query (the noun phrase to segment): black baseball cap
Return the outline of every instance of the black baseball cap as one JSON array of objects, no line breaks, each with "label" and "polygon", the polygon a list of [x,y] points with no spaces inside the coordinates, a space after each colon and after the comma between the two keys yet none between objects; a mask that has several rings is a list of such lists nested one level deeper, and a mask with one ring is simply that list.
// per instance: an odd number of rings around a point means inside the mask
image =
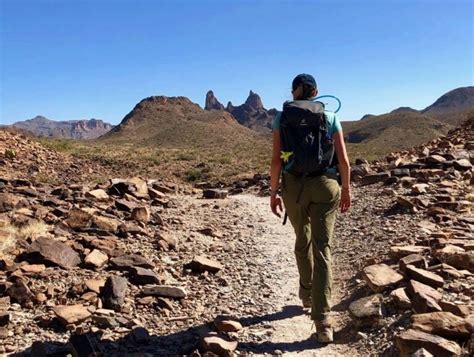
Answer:
[{"label": "black baseball cap", "polygon": [[304,73],[296,76],[293,80],[292,85],[292,89],[295,90],[301,85],[303,84],[308,85],[312,87],[317,88],[317,85],[315,80],[313,76],[309,74]]}]

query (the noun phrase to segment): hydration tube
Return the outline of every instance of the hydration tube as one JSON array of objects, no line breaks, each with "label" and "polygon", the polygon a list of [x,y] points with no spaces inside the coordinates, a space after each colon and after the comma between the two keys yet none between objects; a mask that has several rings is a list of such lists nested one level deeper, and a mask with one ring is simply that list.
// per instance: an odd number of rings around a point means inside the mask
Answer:
[{"label": "hydration tube", "polygon": [[330,98],[335,99],[338,103],[338,108],[333,112],[336,113],[341,109],[342,105],[340,99],[335,96],[331,95],[324,95],[314,98],[313,101],[315,101],[324,98]]}]

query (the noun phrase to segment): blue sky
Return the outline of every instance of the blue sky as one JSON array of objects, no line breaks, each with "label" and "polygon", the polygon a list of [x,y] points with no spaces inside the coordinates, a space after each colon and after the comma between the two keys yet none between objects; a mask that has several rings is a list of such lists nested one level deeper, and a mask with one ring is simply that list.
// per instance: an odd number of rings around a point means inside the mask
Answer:
[{"label": "blue sky", "polygon": [[0,123],[10,123],[40,114],[56,120],[87,118],[100,118],[116,124],[143,98],[151,95],[186,96],[203,106],[207,90],[212,89],[222,103],[242,104],[251,89],[260,94],[265,106],[280,108],[283,101],[290,98],[290,83],[295,74],[307,71],[316,77],[321,94],[335,94],[344,102],[339,116],[344,120],[358,119],[366,113],[380,114],[401,106],[424,108],[448,90],[473,84],[473,2],[469,0],[421,1],[412,0],[336,1],[237,1],[67,0],[0,0]]}]

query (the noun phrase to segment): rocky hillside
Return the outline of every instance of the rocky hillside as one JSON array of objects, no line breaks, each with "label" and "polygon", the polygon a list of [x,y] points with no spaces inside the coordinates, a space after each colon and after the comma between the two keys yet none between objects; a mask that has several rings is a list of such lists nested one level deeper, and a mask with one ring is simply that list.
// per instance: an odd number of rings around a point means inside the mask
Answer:
[{"label": "rocky hillside", "polygon": [[0,130],[0,176],[6,179],[25,179],[34,182],[66,182],[75,183],[86,180],[93,180],[105,175],[110,174],[110,168],[101,167],[95,162],[84,159],[78,159],[62,153],[49,149],[37,142],[33,136],[19,133],[14,130],[6,129],[8,130]]},{"label": "rocky hillside", "polygon": [[234,106],[230,101],[225,108],[214,95],[213,91],[209,91],[206,96],[206,101],[205,110],[224,110],[233,115],[240,124],[254,130],[265,133],[269,133],[271,130],[273,120],[277,112],[276,108],[268,110],[264,108],[262,101],[259,95],[250,90],[250,93],[244,104]]},{"label": "rocky hillside", "polygon": [[122,122],[101,138],[94,144],[100,150],[107,149],[105,155],[119,157],[125,160],[132,154],[139,162],[140,152],[150,158],[147,166],[156,166],[156,172],[163,171],[168,175],[176,174],[187,180],[198,181],[213,178],[223,179],[262,170],[270,151],[270,142],[269,138],[239,124],[233,116],[225,111],[213,110],[204,110],[197,104],[184,97],[172,97],[157,96],[144,99],[134,107],[132,111],[123,118]]},{"label": "rocky hillside", "polygon": [[[410,150],[393,153],[385,159],[372,165],[363,162],[352,168],[354,178],[361,186],[376,185],[382,195],[389,197],[392,205],[384,208],[384,215],[387,220],[402,215],[409,216],[411,221],[418,225],[418,230],[409,235],[402,235],[385,247],[386,251],[369,258],[360,274],[362,286],[371,294],[351,303],[349,309],[355,325],[370,331],[369,336],[364,335],[367,341],[376,344],[388,335],[393,339],[394,346],[391,350],[398,350],[401,355],[408,356],[423,348],[434,356],[460,356],[474,353],[473,327],[474,323],[473,280],[474,264],[474,223],[472,212],[474,197],[473,187],[474,139],[474,115],[460,127],[451,131],[446,136]],[[390,325],[396,329],[385,328]]]},{"label": "rocky hillside", "polygon": [[31,119],[23,121],[15,122],[11,126],[28,131],[39,137],[57,138],[76,139],[94,139],[106,133],[114,126],[97,119],[83,120],[55,121],[42,116],[37,116]]},{"label": "rocky hillside", "polygon": [[465,87],[453,90],[442,96],[433,104],[422,110],[418,110],[408,107],[400,107],[387,114],[379,115],[365,115],[361,120],[342,123],[346,139],[349,144],[357,144],[349,147],[351,153],[357,155],[367,155],[371,157],[381,157],[390,151],[413,147],[436,137],[444,135],[451,129],[468,119],[474,109],[474,87]]}]

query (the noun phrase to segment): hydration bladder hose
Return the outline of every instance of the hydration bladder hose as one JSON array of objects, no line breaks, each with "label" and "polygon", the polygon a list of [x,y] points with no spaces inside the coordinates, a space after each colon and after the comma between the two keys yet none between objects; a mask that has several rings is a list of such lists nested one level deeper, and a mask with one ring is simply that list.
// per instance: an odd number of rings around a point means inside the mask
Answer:
[{"label": "hydration bladder hose", "polygon": [[316,101],[323,98],[330,98],[335,99],[338,103],[338,108],[333,112],[336,113],[341,109],[342,105],[340,99],[335,96],[331,95],[321,95],[323,96],[319,96],[313,99],[313,101]]}]

